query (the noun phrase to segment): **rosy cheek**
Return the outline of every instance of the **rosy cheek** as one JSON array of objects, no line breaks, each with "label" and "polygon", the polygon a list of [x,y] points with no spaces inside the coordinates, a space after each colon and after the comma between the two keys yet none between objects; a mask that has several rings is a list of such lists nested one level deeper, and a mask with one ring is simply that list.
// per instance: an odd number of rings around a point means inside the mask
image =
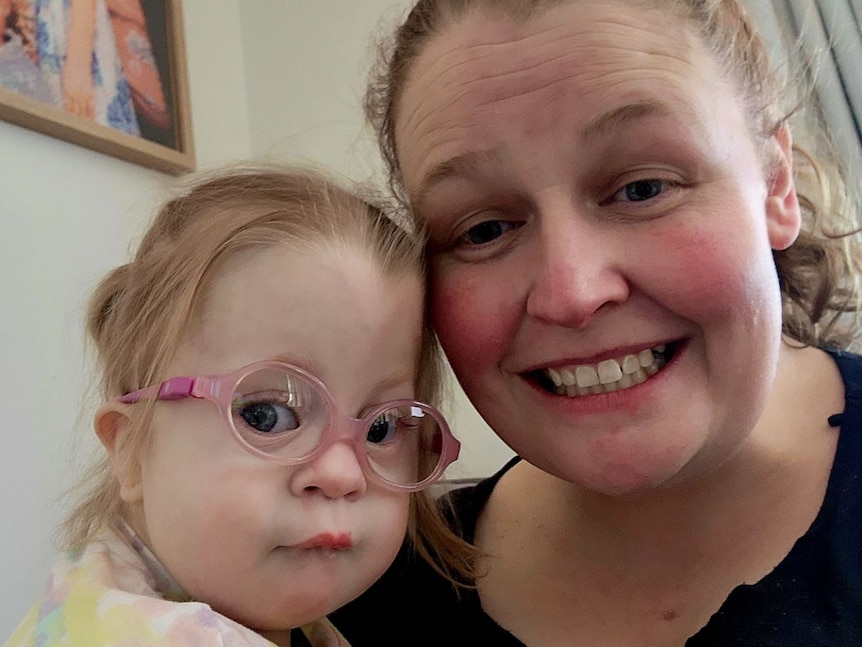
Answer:
[{"label": "rosy cheek", "polygon": [[668,281],[665,287],[673,308],[681,315],[702,322],[704,317],[739,316],[752,300],[761,298],[763,287],[769,283],[768,275],[773,272],[770,252],[759,253],[750,242],[741,240],[742,234],[728,236],[728,231],[700,231],[689,228],[680,228],[663,236],[664,253],[654,259],[653,274],[660,281]]},{"label": "rosy cheek", "polygon": [[464,377],[462,368],[488,362],[489,355],[499,355],[501,344],[505,344],[503,329],[505,318],[494,298],[492,287],[480,280],[471,280],[465,277],[455,277],[450,275],[443,280],[434,280],[430,298],[433,325],[449,360],[459,377]]}]

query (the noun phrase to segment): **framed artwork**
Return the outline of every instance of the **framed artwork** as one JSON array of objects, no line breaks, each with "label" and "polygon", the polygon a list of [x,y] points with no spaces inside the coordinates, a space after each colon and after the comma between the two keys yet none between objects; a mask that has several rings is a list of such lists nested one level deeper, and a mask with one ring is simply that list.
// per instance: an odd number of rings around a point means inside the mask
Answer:
[{"label": "framed artwork", "polygon": [[180,174],[195,167],[180,0],[0,0],[0,119],[163,172]]}]

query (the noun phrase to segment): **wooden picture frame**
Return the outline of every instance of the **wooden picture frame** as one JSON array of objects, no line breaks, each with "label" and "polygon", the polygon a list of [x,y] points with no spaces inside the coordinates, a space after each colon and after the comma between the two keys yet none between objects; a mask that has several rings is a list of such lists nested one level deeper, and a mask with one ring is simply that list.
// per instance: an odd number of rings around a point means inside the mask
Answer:
[{"label": "wooden picture frame", "polygon": [[[64,0],[56,0],[53,15],[36,15],[34,0],[0,0],[0,30],[6,26],[0,46],[0,119],[75,144],[166,173],[181,174],[195,168],[181,0]],[[72,24],[84,24],[91,20],[84,38],[72,33]],[[88,66],[79,65],[74,77],[72,60],[83,60],[91,47]],[[67,33],[51,32],[52,25],[66,25]],[[66,77],[82,80],[83,91],[75,92],[77,84]],[[84,21],[71,11],[87,12]]]}]

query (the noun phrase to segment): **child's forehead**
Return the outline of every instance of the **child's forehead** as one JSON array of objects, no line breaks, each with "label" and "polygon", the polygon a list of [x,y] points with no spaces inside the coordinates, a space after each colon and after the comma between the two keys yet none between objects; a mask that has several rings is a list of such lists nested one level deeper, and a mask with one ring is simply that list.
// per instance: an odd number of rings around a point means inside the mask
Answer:
[{"label": "child's forehead", "polygon": [[[290,282],[306,277],[311,281],[333,274],[344,274],[350,277],[363,277],[370,281],[391,282],[407,277],[421,280],[423,276],[419,264],[407,260],[391,262],[386,253],[355,236],[334,237],[326,239],[321,236],[312,236],[307,239],[290,239],[242,248],[216,259],[202,279],[202,283],[207,289],[201,295],[218,290],[226,283],[234,280],[239,275],[259,278],[266,277],[278,277]],[[349,290],[352,285],[348,284],[334,283],[328,286],[331,291]],[[320,289],[327,287],[321,284]]]},{"label": "child's forehead", "polygon": [[392,319],[398,320],[410,335],[393,337],[393,345],[408,356],[413,354],[414,337],[418,337],[423,314],[421,275],[384,270],[379,260],[357,245],[340,247],[284,244],[245,251],[226,261],[213,274],[185,331],[180,350],[180,355],[196,357],[203,364],[194,370],[215,373],[233,371],[247,363],[285,355],[330,356],[337,347],[345,354],[360,356],[392,332]]}]

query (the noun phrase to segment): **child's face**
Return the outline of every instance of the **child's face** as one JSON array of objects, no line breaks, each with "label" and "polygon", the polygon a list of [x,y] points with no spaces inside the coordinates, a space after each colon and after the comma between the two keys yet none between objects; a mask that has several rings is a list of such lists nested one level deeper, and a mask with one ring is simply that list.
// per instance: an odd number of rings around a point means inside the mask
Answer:
[{"label": "child's face", "polygon": [[[350,444],[337,441],[314,461],[297,466],[276,465],[251,455],[236,443],[212,402],[190,399],[158,404],[153,423],[151,448],[142,461],[142,533],[148,544],[187,593],[237,621],[264,633],[295,627],[322,616],[361,594],[388,567],[404,539],[410,495],[389,491],[366,480]],[[419,278],[382,276],[375,262],[350,246],[323,252],[279,246],[231,260],[213,283],[200,323],[192,327],[169,371],[171,375],[210,375],[227,373],[257,360],[282,358],[311,372],[325,383],[342,414],[358,416],[372,405],[393,399],[412,398],[420,340],[423,295]],[[301,548],[297,545],[327,534],[350,538],[348,549]]]}]

